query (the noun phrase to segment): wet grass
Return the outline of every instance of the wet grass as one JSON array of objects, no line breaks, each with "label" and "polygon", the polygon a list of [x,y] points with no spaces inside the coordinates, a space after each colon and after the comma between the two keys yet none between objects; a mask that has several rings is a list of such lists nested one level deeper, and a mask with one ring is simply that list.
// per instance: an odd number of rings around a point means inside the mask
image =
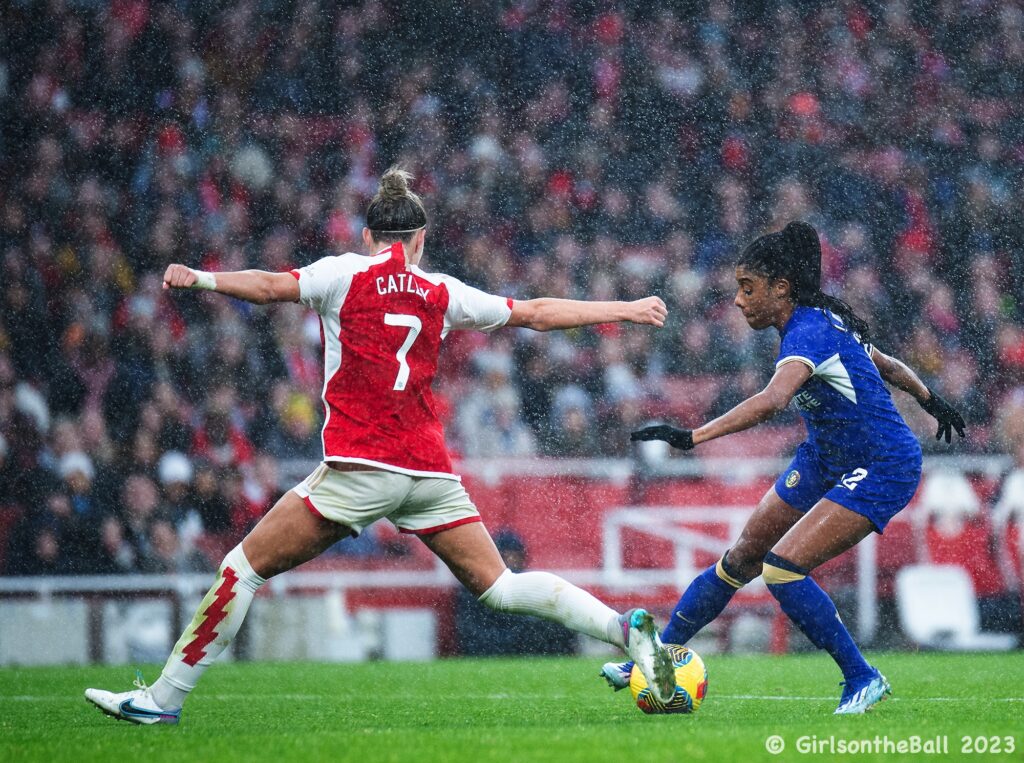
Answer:
[{"label": "wet grass", "polygon": [[[180,726],[139,727],[107,718],[82,699],[87,685],[116,690],[129,689],[134,672],[128,668],[87,667],[0,669],[0,761],[294,761],[651,761],[862,760],[953,759],[1024,760],[1024,652],[996,655],[880,654],[870,657],[892,680],[896,696],[864,717],[833,717],[840,677],[829,659],[821,655],[709,657],[709,693],[703,707],[694,716],[645,716],[634,707],[627,692],[611,693],[596,677],[599,659],[446,660],[415,664],[226,664],[212,668],[188,704]],[[828,751],[800,755],[797,739],[840,740],[909,739],[916,734],[923,741],[946,736],[949,755],[914,755],[885,752],[840,756]],[[1000,753],[963,754],[963,737],[984,737],[987,750],[997,738]],[[766,752],[765,738],[777,734],[785,740],[786,750],[776,757]],[[158,669],[150,667],[146,677],[154,679]]]}]

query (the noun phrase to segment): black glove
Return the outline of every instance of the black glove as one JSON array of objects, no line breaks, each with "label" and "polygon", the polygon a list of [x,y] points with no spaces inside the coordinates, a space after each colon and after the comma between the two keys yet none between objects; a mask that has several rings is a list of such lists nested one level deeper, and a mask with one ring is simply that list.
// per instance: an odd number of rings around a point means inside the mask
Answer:
[{"label": "black glove", "polygon": [[653,425],[631,433],[630,438],[631,442],[641,441],[662,440],[674,448],[682,450],[688,450],[694,447],[692,430],[673,427],[669,425]]},{"label": "black glove", "polygon": [[920,404],[924,410],[938,420],[938,427],[935,440],[941,439],[944,434],[946,443],[951,443],[953,428],[961,438],[965,438],[965,421],[959,412],[948,402],[929,388],[930,397]]}]

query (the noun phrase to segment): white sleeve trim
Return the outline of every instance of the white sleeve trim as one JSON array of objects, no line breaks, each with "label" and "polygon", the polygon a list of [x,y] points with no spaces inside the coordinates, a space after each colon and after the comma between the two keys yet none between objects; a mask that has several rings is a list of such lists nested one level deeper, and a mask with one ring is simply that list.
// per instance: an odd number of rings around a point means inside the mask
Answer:
[{"label": "white sleeve trim", "polygon": [[800,362],[806,365],[811,369],[812,373],[816,370],[817,366],[813,361],[805,357],[796,355],[790,355],[792,356],[787,356],[779,360],[776,364],[776,369],[780,368],[783,365],[792,362]]}]

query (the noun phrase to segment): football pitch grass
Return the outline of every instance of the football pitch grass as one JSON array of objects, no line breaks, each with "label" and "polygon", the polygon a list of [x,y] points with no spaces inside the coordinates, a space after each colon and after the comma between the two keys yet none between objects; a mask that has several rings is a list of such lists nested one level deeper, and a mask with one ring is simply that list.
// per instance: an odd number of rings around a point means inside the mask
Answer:
[{"label": "football pitch grass", "polygon": [[[428,663],[294,664],[228,663],[213,667],[187,705],[179,726],[140,727],[108,718],[82,698],[88,685],[117,691],[130,689],[134,671],[126,666],[0,669],[0,761],[308,761],[575,761],[660,762],[790,760],[1024,760],[1024,652],[995,655],[910,654],[876,653],[868,657],[890,677],[895,696],[864,716],[833,717],[839,693],[837,669],[821,654],[785,656],[708,656],[709,692],[699,712],[691,716],[645,716],[634,706],[627,691],[613,693],[596,677],[601,659],[448,659]],[[800,753],[798,740],[909,740],[916,736],[923,742],[945,736],[949,754],[916,755],[882,751],[842,755],[829,752]],[[1000,753],[964,754],[963,738],[984,737],[987,750],[998,737]],[[766,752],[766,738],[780,735],[786,747],[778,756]],[[146,678],[155,679],[159,668],[146,666]]]}]

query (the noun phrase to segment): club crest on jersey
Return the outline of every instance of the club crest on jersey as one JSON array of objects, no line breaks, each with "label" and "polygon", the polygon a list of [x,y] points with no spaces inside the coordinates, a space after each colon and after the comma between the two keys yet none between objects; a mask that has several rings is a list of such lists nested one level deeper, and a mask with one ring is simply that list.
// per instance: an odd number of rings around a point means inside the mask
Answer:
[{"label": "club crest on jersey", "polygon": [[377,291],[381,296],[385,296],[389,294],[401,292],[415,294],[426,300],[430,290],[421,287],[417,284],[413,275],[409,273],[398,273],[398,274],[376,277],[376,283]]},{"label": "club crest on jersey", "polygon": [[796,469],[790,471],[785,480],[785,484],[787,488],[793,488],[799,483],[800,479],[800,474]]}]

